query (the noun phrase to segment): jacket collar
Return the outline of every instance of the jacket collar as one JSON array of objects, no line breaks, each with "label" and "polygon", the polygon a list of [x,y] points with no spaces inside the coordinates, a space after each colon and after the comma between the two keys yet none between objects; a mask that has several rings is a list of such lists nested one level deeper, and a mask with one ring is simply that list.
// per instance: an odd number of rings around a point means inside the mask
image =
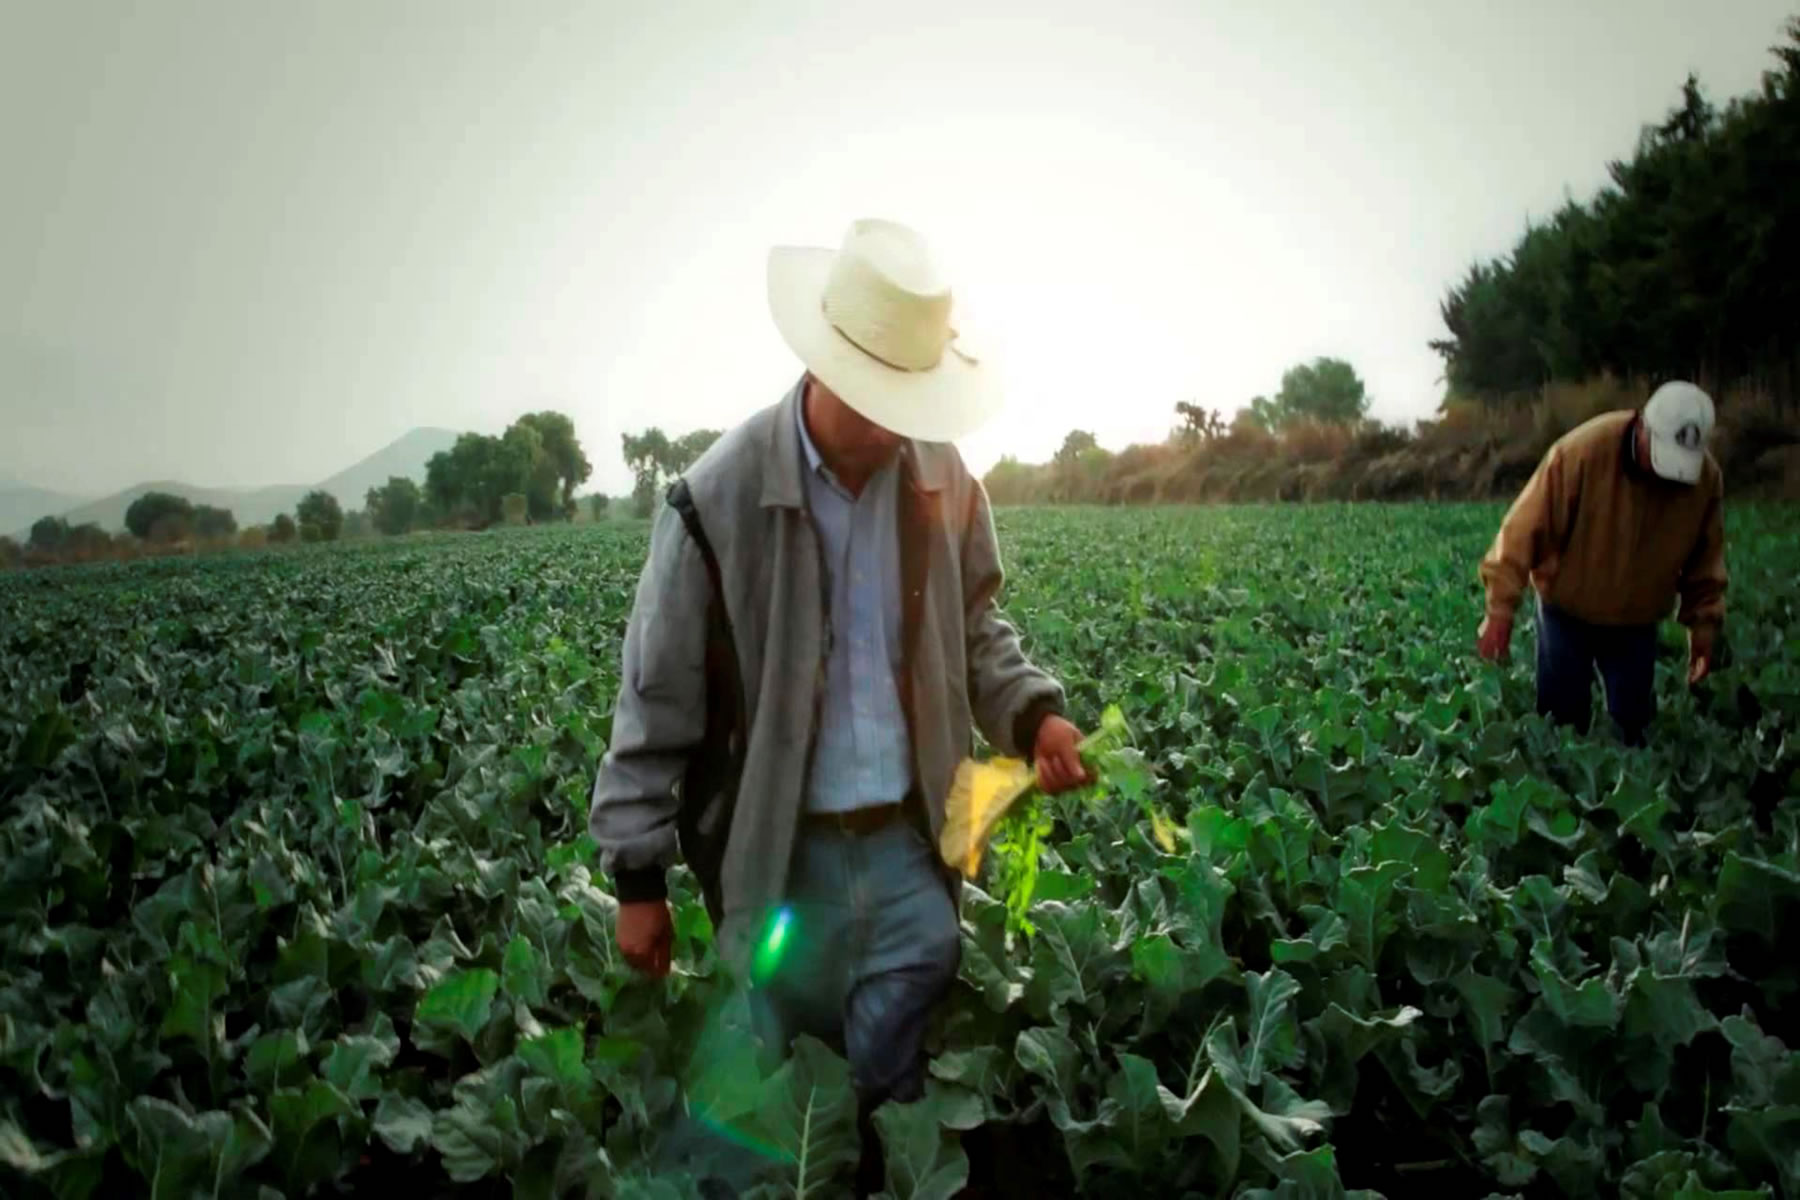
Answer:
[{"label": "jacket collar", "polygon": [[[805,384],[804,374],[789,390],[777,406],[764,449],[762,507],[801,509],[805,506],[804,474],[808,466],[798,427]],[[930,493],[941,492],[948,484],[948,448],[907,439],[900,447],[903,476],[915,490]]]}]

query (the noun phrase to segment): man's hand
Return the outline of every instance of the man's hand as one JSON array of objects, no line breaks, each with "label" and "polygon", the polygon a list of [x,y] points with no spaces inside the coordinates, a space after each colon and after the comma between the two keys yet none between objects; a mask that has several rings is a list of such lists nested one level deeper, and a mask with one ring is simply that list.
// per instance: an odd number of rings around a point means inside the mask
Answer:
[{"label": "man's hand", "polygon": [[1510,642],[1512,630],[1511,619],[1501,619],[1490,616],[1484,618],[1478,630],[1478,652],[1483,659],[1494,662],[1506,662],[1510,656]]},{"label": "man's hand", "polygon": [[1052,714],[1043,719],[1037,730],[1033,754],[1039,785],[1046,794],[1057,794],[1091,782],[1091,777],[1079,755],[1080,732],[1072,723],[1062,717]]},{"label": "man's hand", "polygon": [[1688,675],[1688,683],[1693,686],[1705,679],[1711,672],[1714,661],[1715,631],[1709,628],[1691,628],[1689,635],[1689,653],[1690,665]]},{"label": "man's hand", "polygon": [[654,978],[664,978],[670,970],[673,936],[673,924],[671,911],[667,900],[651,900],[620,904],[616,922],[616,940],[623,955],[634,968]]}]

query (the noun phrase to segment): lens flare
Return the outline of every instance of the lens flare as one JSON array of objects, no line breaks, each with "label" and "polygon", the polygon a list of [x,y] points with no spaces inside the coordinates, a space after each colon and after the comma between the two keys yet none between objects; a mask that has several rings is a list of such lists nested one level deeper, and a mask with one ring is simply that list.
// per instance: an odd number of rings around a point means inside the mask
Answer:
[{"label": "lens flare", "polygon": [[772,914],[763,937],[754,957],[754,974],[758,982],[769,980],[779,967],[792,932],[794,917],[791,909],[783,905]]}]

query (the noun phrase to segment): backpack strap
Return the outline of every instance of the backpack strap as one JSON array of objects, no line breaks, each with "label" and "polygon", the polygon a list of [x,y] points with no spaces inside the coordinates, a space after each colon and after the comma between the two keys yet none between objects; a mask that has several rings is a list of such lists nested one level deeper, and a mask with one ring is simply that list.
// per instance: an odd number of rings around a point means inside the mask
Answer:
[{"label": "backpack strap", "polygon": [[667,491],[666,502],[678,514],[701,556],[709,579],[705,659],[706,715],[704,737],[684,776],[678,825],[683,855],[700,883],[708,911],[716,926],[721,920],[720,869],[735,807],[747,740],[746,711],[733,632],[726,607],[721,568],[703,526],[686,480],[678,478]]},{"label": "backpack strap", "polygon": [[702,525],[687,482],[684,478],[678,478],[668,490],[666,501],[678,514],[701,555],[712,589],[712,598],[722,606],[723,594],[722,576],[718,560]]}]

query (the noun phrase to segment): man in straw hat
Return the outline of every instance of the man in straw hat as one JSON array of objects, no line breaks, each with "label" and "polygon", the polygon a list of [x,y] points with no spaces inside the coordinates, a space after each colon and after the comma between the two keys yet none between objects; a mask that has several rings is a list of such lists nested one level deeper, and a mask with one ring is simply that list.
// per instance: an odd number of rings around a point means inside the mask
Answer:
[{"label": "man in straw hat", "polygon": [[1710,673],[1724,613],[1728,577],[1724,560],[1722,473],[1705,447],[1714,425],[1714,405],[1704,390],[1679,380],[1660,386],[1641,409],[1599,415],[1554,443],[1505,518],[1478,571],[1486,589],[1486,614],[1478,632],[1478,652],[1494,662],[1507,656],[1515,610],[1529,580],[1537,594],[1537,704],[1539,712],[1585,733],[1591,721],[1593,679],[1598,669],[1610,714],[1627,744],[1641,744],[1654,711],[1653,681],[1657,625],[1679,603],[1678,620],[1689,629],[1688,683],[1697,684]]},{"label": "man in straw hat", "polygon": [[663,873],[679,850],[702,885],[725,962],[754,978],[753,1018],[766,1045],[781,1049],[802,1032],[841,1046],[853,1069],[866,1148],[859,1180],[867,1192],[883,1185],[869,1115],[884,1100],[910,1101],[922,1094],[925,1021],[958,972],[957,879],[935,853],[947,791],[977,727],[1001,753],[1033,757],[1046,790],[1061,791],[1086,781],[1060,685],[1026,659],[1017,634],[995,611],[1002,574],[988,499],[951,444],[996,412],[999,396],[990,364],[957,331],[950,290],[918,233],[890,222],[858,221],[839,249],[778,248],[768,259],[768,289],[775,325],[806,371],[786,397],[727,433],[677,483],[656,519],[627,634],[611,743],[595,782],[589,823],[620,902],[616,939],[626,959],[653,976],[668,971],[673,933]]}]

